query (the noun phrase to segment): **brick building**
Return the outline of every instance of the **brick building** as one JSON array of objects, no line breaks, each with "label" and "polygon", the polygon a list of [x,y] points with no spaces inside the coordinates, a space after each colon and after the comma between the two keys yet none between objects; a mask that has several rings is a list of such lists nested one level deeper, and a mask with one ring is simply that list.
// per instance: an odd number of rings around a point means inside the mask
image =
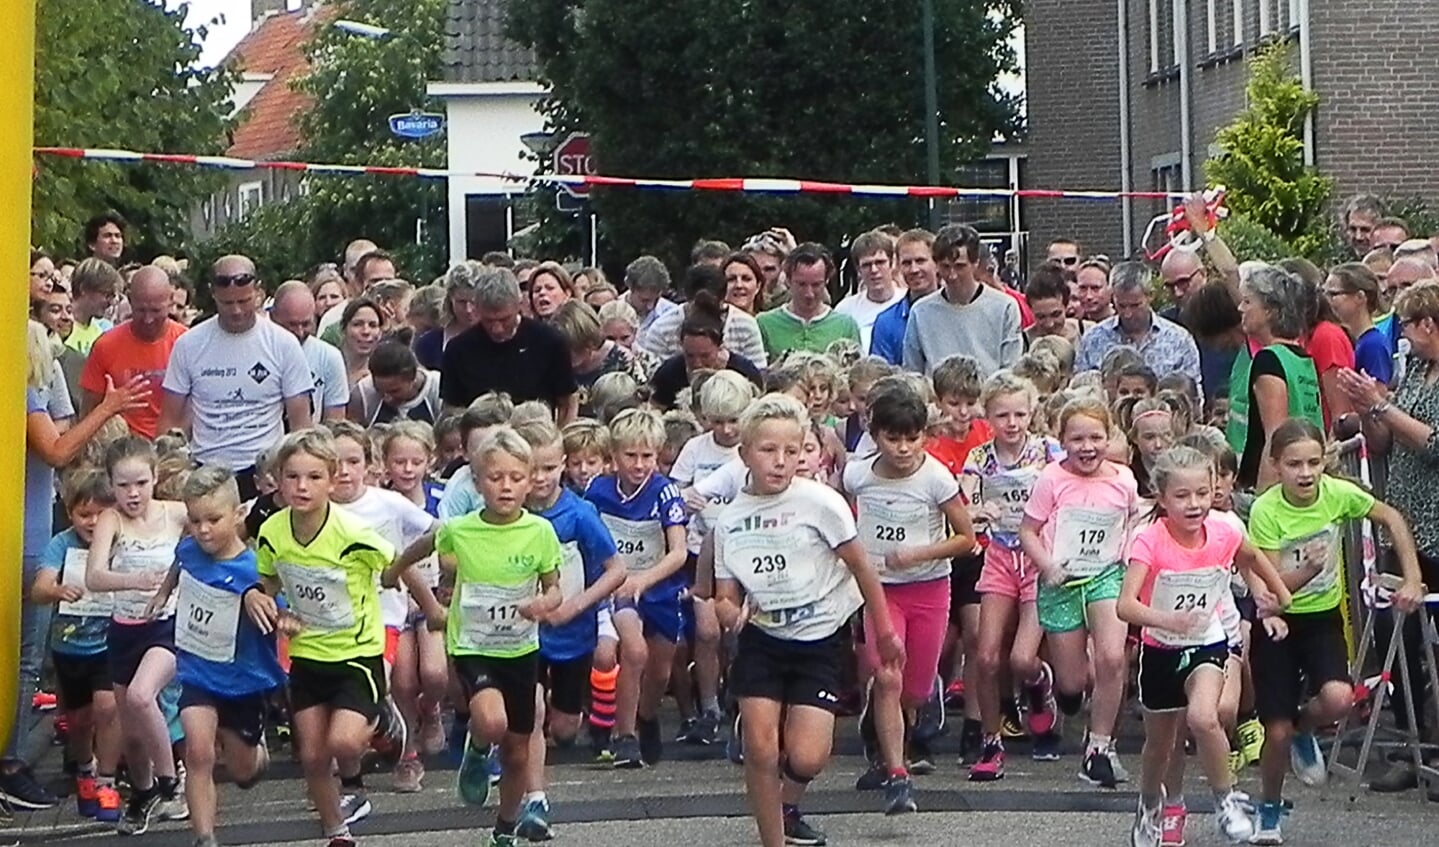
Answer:
[{"label": "brick building", "polygon": [[[1139,190],[1184,190],[1205,186],[1204,163],[1211,153],[1215,132],[1244,107],[1245,57],[1270,38],[1291,43],[1296,68],[1320,97],[1305,151],[1316,166],[1336,180],[1336,199],[1364,190],[1381,194],[1439,196],[1439,125],[1424,118],[1420,110],[1439,90],[1439,0],[1354,2],[1350,0],[1029,0],[1025,13],[1028,115],[1026,185],[1043,188],[1133,188]],[[1087,250],[1117,255],[1134,250],[1147,222],[1167,206],[1156,201],[1117,203],[1029,200],[1023,209],[1031,264],[1052,237],[1077,236]]]}]

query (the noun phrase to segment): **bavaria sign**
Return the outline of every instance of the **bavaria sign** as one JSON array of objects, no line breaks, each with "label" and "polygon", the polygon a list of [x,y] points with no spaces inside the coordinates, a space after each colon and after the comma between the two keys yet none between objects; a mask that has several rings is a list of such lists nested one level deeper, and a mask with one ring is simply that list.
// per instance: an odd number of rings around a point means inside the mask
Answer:
[{"label": "bavaria sign", "polygon": [[[559,175],[592,175],[597,173],[593,159],[590,155],[590,136],[586,133],[576,132],[571,134],[555,147],[552,156],[553,172]],[[577,198],[587,197],[589,193],[589,185],[562,184],[563,191]]]},{"label": "bavaria sign", "polygon": [[391,115],[388,120],[390,131],[397,137],[412,139],[423,139],[443,131],[445,123],[444,115],[432,113],[424,113],[416,111],[414,112]]}]

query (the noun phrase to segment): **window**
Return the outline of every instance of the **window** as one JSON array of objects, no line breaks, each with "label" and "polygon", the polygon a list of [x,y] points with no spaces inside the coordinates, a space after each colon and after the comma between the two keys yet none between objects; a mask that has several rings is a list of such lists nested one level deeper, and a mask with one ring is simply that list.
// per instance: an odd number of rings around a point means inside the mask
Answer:
[{"label": "window", "polygon": [[1244,0],[1232,0],[1233,37],[1232,42],[1233,46],[1242,46],[1244,42],[1244,17],[1245,13],[1244,4]]},{"label": "window", "polygon": [[1260,0],[1259,4],[1258,25],[1259,34],[1261,37],[1269,35],[1273,31],[1272,13],[1271,4],[1274,0]]},{"label": "window", "polygon": [[1219,0],[1207,0],[1206,9],[1206,55],[1214,54],[1218,50],[1217,12],[1216,7]]},{"label": "window", "polygon": [[[1181,158],[1178,152],[1154,157],[1151,161],[1151,191],[1175,194],[1184,191]],[[1152,214],[1156,216],[1167,214],[1172,208],[1173,200],[1155,200]]]},{"label": "window", "polygon": [[[948,222],[969,224],[982,234],[1009,234],[1013,229],[1010,197],[1001,195],[963,197],[950,201],[944,211]],[[956,171],[955,178],[960,185],[984,188],[1015,188],[1010,183],[1009,156],[982,159],[960,167]]]},{"label": "window", "polygon": [[257,181],[239,184],[238,189],[238,217],[242,219],[263,203],[263,183]]},{"label": "window", "polygon": [[1148,0],[1149,57],[1149,70],[1150,74],[1157,73],[1160,67],[1160,45],[1161,41],[1159,11],[1159,0]]},{"label": "window", "polygon": [[1292,30],[1297,30],[1300,26],[1300,5],[1299,0],[1287,0],[1287,9],[1288,15],[1287,19],[1288,27]]}]

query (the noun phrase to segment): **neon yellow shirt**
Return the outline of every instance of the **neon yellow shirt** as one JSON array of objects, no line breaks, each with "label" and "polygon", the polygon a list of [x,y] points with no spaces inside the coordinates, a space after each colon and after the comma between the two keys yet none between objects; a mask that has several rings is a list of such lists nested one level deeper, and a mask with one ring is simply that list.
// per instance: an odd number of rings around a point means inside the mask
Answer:
[{"label": "neon yellow shirt", "polygon": [[1367,516],[1376,499],[1362,488],[1346,480],[1325,475],[1320,478],[1317,498],[1313,504],[1303,507],[1296,506],[1283,497],[1282,485],[1274,485],[1257,498],[1251,510],[1249,532],[1252,543],[1260,550],[1280,552],[1278,568],[1281,574],[1309,564],[1322,565],[1320,573],[1294,592],[1288,613],[1297,614],[1324,612],[1337,608],[1341,602],[1343,589],[1342,556],[1342,521]]},{"label": "neon yellow shirt", "polygon": [[537,623],[519,616],[518,606],[539,594],[538,576],[558,570],[562,559],[561,545],[549,521],[525,511],[512,523],[496,524],[485,521],[478,511],[443,523],[436,535],[436,552],[457,559],[456,584],[448,615],[447,648],[450,655],[473,655],[497,658],[515,658],[535,652],[539,646]]}]

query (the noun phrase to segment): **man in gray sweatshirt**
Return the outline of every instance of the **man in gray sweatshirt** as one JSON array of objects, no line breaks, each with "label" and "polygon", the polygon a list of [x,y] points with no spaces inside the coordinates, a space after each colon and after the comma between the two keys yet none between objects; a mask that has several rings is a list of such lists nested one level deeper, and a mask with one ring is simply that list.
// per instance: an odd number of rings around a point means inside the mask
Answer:
[{"label": "man in gray sweatshirt", "polygon": [[929,374],[948,356],[962,354],[975,358],[986,378],[997,370],[1013,366],[1021,356],[1023,348],[1020,313],[1016,301],[1001,292],[983,285],[975,276],[975,265],[980,255],[980,237],[973,228],[963,225],[949,225],[940,230],[934,241],[934,255],[941,283],[940,289],[914,303],[904,337],[903,366],[908,370]]}]

